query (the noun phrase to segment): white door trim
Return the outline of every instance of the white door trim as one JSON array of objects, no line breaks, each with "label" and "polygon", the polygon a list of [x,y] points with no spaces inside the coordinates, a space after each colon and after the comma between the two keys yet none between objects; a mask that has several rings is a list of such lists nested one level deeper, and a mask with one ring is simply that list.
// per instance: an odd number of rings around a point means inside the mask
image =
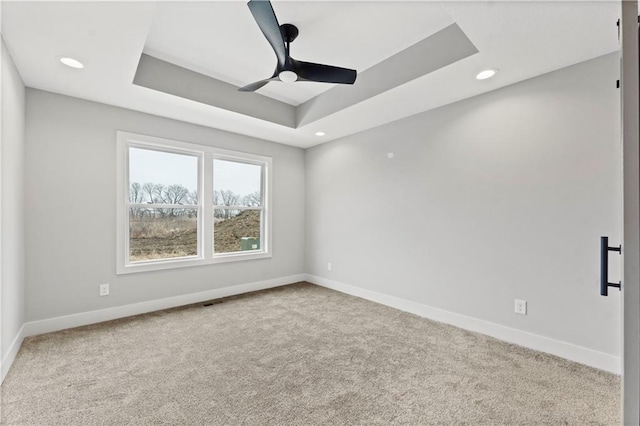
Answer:
[{"label": "white door trim", "polygon": [[622,293],[623,299],[623,419],[625,425],[640,424],[640,172],[640,151],[639,147],[640,125],[639,84],[638,17],[638,0],[622,0],[621,32],[622,50],[621,72],[623,167],[623,217],[623,271]]}]

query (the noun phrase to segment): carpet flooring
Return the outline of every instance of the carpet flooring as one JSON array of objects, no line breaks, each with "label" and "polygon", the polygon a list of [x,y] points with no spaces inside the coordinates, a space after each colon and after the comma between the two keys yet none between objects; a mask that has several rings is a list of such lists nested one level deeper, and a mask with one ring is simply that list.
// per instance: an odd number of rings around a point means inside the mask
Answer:
[{"label": "carpet flooring", "polygon": [[26,339],[2,387],[2,423],[9,425],[209,425],[422,424],[539,424],[612,425],[620,423],[620,380],[618,376],[439,323],[309,284],[297,284],[222,300],[209,306],[194,305],[33,337]]}]

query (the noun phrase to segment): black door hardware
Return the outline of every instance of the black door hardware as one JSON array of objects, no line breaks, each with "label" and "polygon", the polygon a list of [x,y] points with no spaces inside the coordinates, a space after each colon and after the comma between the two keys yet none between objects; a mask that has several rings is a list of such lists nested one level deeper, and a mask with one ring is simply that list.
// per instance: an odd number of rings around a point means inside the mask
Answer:
[{"label": "black door hardware", "polygon": [[600,294],[603,296],[608,296],[608,287],[613,287],[617,288],[621,291],[621,282],[615,283],[610,283],[608,280],[608,257],[609,251],[613,251],[621,254],[621,246],[615,247],[609,247],[608,242],[608,237],[601,237],[600,246],[601,272],[600,270]]}]

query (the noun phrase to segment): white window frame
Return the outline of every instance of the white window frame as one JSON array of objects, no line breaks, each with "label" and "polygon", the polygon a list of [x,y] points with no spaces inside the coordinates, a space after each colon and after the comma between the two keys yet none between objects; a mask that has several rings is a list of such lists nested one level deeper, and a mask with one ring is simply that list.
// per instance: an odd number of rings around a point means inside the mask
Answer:
[{"label": "white window frame", "polygon": [[[268,157],[218,148],[210,146],[179,141],[121,131],[117,131],[117,172],[116,229],[117,233],[116,244],[116,270],[117,274],[163,270],[236,261],[271,258],[271,177],[272,159]],[[133,262],[129,262],[129,209],[131,205],[129,195],[129,147],[195,156],[198,160],[198,205],[167,205],[144,204],[146,208],[197,208],[198,226],[197,240],[198,254],[194,256]],[[213,169],[214,159],[239,162],[262,166],[262,204],[260,208],[240,206],[214,206],[213,189]],[[214,209],[218,207],[237,210],[261,209],[261,224],[260,249],[256,251],[245,251],[214,254],[213,247]]]}]

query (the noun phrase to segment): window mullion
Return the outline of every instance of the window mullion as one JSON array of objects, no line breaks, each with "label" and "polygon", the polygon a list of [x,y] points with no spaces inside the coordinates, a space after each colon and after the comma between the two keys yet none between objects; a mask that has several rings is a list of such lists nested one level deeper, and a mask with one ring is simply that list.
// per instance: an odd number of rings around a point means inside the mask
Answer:
[{"label": "window mullion", "polygon": [[218,205],[214,205],[213,208],[216,209],[237,210],[243,211],[246,210],[261,210],[264,208],[261,206],[236,206]]},{"label": "window mullion", "polygon": [[129,208],[137,208],[160,209],[198,209],[198,205],[190,204],[169,204],[147,203],[128,203]]},{"label": "window mullion", "polygon": [[213,205],[214,201],[213,192],[213,155],[207,151],[204,156],[202,195],[201,200],[203,212],[203,244],[204,252],[203,256],[206,260],[212,258],[213,254],[213,226],[214,210]]}]

